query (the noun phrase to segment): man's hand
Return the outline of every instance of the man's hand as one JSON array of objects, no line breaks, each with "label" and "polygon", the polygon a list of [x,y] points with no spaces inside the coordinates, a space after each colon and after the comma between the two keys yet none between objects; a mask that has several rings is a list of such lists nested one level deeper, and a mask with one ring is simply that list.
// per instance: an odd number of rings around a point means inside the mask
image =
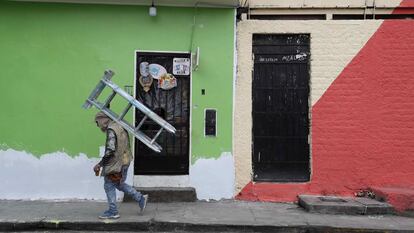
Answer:
[{"label": "man's hand", "polygon": [[101,167],[100,164],[96,164],[93,169],[95,173],[96,177],[97,175],[98,177],[99,173]]}]

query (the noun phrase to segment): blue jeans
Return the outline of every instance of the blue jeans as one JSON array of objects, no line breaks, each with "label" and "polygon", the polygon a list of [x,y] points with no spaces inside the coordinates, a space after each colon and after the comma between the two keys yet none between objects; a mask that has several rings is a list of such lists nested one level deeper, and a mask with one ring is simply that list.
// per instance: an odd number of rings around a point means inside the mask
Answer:
[{"label": "blue jeans", "polygon": [[104,189],[106,193],[109,207],[108,212],[112,214],[118,214],[118,212],[116,202],[116,189],[125,193],[126,194],[131,195],[133,199],[139,203],[142,197],[142,194],[134,189],[134,188],[126,183],[125,182],[127,175],[128,167],[130,166],[126,165],[128,166],[123,166],[121,171],[122,173],[122,178],[120,182],[119,183],[115,183],[113,182],[105,176],[104,179]]}]

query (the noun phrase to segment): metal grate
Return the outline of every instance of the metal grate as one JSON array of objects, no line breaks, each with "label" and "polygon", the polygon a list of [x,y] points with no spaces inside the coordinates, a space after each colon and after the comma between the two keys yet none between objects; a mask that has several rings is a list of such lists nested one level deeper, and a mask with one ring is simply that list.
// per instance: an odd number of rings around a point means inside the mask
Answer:
[{"label": "metal grate", "polygon": [[258,34],[253,36],[254,69],[252,94],[253,100],[253,168],[255,181],[301,182],[309,180],[309,146],[308,142],[309,128],[309,105],[308,101],[309,93],[309,78],[310,36],[306,34],[300,34],[268,35]]},{"label": "metal grate", "polygon": [[[139,175],[145,175],[149,174],[156,175],[171,175],[188,174],[189,158],[189,115],[190,93],[190,75],[174,75],[177,80],[177,86],[170,90],[164,90],[157,87],[157,80],[154,80],[149,91],[145,92],[137,80],[136,89],[136,99],[140,101],[176,128],[176,135],[166,134],[162,134],[157,141],[164,149],[159,153],[155,153],[148,149],[139,141],[135,141],[135,173]],[[137,52],[136,62],[137,62],[136,78],[139,78],[139,66],[140,62],[156,63],[165,67],[168,73],[172,73],[174,58],[190,58],[190,54],[174,53],[163,53]],[[156,126],[150,122],[146,122],[141,126],[142,131],[151,136],[156,134]],[[140,112],[136,112],[135,124],[139,123],[143,116]]]}]

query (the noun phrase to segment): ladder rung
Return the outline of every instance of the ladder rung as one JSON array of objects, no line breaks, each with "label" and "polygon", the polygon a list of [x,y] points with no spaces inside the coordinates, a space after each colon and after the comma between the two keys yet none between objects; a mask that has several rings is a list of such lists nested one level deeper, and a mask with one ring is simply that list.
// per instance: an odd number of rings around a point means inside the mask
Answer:
[{"label": "ladder rung", "polygon": [[122,120],[126,114],[132,106],[132,104],[130,103],[128,103],[127,107],[126,107],[119,117],[118,120]]},{"label": "ladder rung", "polygon": [[146,114],[142,119],[138,125],[135,129],[135,131],[138,131],[148,117]]},{"label": "ladder rung", "polygon": [[158,143],[154,142],[150,142],[150,138],[144,134],[140,131],[137,133],[139,133],[138,136],[141,142],[142,142],[150,148],[156,152],[161,152],[162,148]]},{"label": "ladder rung", "polygon": [[[83,108],[87,109],[91,107],[92,105],[90,101],[96,100],[103,90],[105,88],[106,84],[101,80],[97,85],[94,90],[93,90],[85,103],[84,102]],[[102,79],[107,80],[105,81],[110,81],[112,77],[114,74],[114,72],[110,70],[106,70]]]},{"label": "ladder rung", "polygon": [[111,95],[106,99],[103,105],[103,109],[104,108],[108,107],[109,104],[113,99],[117,93],[114,91],[113,91]]},{"label": "ladder rung", "polygon": [[153,139],[151,140],[151,144],[154,143],[154,142],[161,133],[163,130],[163,128],[161,128],[157,133]]}]

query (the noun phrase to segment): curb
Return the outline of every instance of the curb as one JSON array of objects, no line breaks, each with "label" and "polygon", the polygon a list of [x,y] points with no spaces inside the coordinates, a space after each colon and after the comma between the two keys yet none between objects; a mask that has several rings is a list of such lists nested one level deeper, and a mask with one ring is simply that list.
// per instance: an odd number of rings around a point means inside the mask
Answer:
[{"label": "curb", "polygon": [[121,222],[117,221],[75,222],[68,222],[64,221],[54,222],[41,220],[43,221],[23,222],[0,222],[0,232],[15,231],[53,230],[99,231],[112,231],[116,232],[123,231],[144,231],[155,232],[159,231],[168,232],[186,231],[193,232],[251,232],[294,233],[355,233],[405,233],[414,232],[411,230],[379,229],[355,228],[324,226],[300,225],[283,226],[271,225],[253,225],[231,224],[198,224],[188,223],[166,222],[152,221],[144,222]]}]

